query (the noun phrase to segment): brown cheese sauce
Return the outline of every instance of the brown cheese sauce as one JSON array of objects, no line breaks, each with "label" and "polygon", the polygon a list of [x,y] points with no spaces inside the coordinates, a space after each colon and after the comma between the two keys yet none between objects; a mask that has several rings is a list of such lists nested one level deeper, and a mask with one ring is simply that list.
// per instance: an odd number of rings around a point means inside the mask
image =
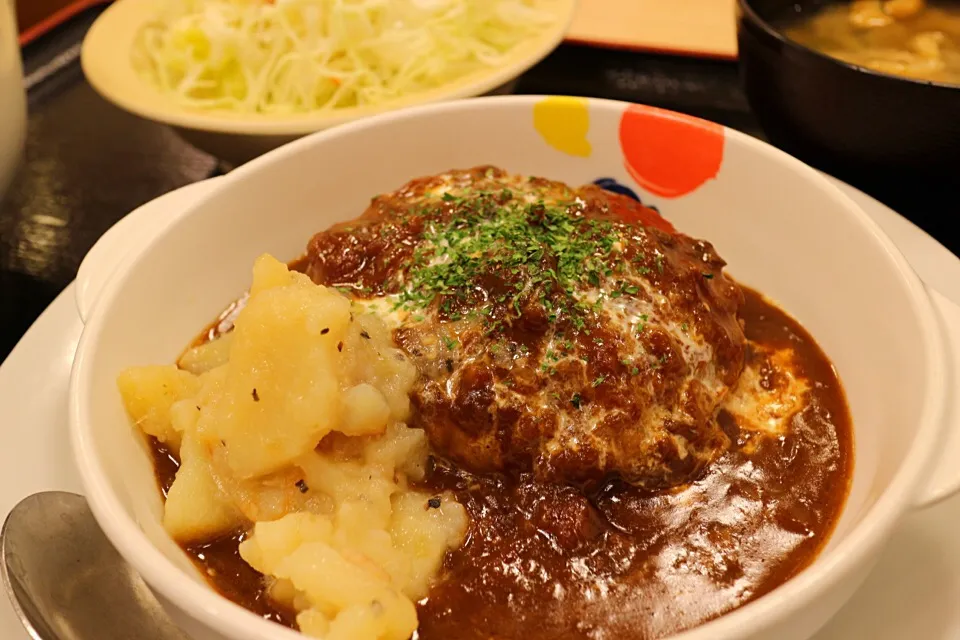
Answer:
[{"label": "brown cheese sauce", "polygon": [[[721,411],[720,422],[735,444],[696,481],[673,491],[652,491],[614,482],[588,497],[575,488],[496,476],[475,476],[435,462],[423,484],[430,490],[452,489],[472,517],[468,535],[462,547],[448,554],[439,580],[420,604],[418,639],[563,638],[654,639],[701,624],[766,593],[808,566],[824,545],[838,519],[848,490],[853,461],[852,427],[841,385],[828,358],[802,326],[757,293],[744,287],[745,304],[741,310],[746,336],[753,345],[792,348],[794,372],[811,383],[805,403],[783,435],[759,437],[755,430],[741,430],[729,413]],[[236,603],[283,625],[296,626],[293,612],[279,608],[266,596],[263,578],[238,557],[238,534],[184,549],[217,590]],[[177,469],[176,457],[151,438],[158,481],[165,496]],[[226,313],[204,337],[209,339],[232,324]]]}]

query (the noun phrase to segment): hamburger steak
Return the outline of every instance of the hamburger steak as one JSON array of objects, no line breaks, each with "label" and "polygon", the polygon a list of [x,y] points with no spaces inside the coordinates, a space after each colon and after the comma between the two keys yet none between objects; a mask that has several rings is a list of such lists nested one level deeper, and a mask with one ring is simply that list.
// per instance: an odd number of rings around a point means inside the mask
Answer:
[{"label": "hamburger steak", "polygon": [[421,372],[413,398],[413,425],[424,428],[436,453],[471,471],[528,474],[545,481],[593,486],[615,477],[648,488],[670,487],[689,481],[731,446],[717,419],[719,408],[737,382],[744,367],[746,340],[738,315],[744,297],[737,284],[723,274],[724,262],[709,243],[680,234],[656,212],[627,197],[591,185],[575,189],[555,181],[514,176],[494,167],[480,167],[414,180],[395,192],[375,197],[361,218],[317,234],[310,242],[304,268],[314,282],[347,290],[359,305],[383,314],[393,323],[394,339]]}]

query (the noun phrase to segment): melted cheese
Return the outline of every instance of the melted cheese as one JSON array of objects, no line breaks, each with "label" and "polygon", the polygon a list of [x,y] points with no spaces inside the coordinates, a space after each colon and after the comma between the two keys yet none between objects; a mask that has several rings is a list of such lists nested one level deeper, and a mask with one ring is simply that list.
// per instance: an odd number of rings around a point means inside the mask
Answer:
[{"label": "melted cheese", "polygon": [[[779,437],[789,432],[791,419],[807,404],[810,381],[799,372],[794,351],[789,348],[764,348],[764,357],[775,376],[766,375],[761,369],[762,361],[754,361],[746,366],[737,386],[726,402],[725,407],[735,418],[741,429],[749,430],[764,436]],[[770,384],[771,376],[775,381]]]}]

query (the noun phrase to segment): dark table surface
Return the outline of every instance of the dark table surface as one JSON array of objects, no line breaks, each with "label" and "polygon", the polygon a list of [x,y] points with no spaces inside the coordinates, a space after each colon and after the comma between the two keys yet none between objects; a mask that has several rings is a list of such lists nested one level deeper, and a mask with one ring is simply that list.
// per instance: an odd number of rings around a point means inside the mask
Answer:
[{"label": "dark table surface", "polygon": [[[29,103],[29,122],[24,162],[0,208],[0,360],[4,359],[28,327],[61,290],[73,280],[83,256],[104,231],[132,209],[168,191],[213,175],[219,169],[216,159],[184,143],[170,129],[125,113],[102,100],[84,80],[77,57],[79,43],[96,14],[95,9],[77,18],[25,49],[24,61]],[[595,49],[566,44],[520,79],[518,93],[568,94],[628,100],[686,112],[762,137],[741,91],[736,63]],[[960,250],[960,232],[951,231],[950,217],[930,214],[935,204],[917,197],[908,184],[891,191],[890,186],[868,182],[856,185],[916,221],[956,253]]]}]

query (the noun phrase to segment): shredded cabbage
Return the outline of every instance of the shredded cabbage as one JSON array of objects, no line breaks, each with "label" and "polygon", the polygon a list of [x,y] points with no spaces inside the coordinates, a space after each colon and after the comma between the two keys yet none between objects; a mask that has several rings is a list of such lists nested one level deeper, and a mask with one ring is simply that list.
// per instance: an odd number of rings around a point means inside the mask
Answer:
[{"label": "shredded cabbage", "polygon": [[138,34],[133,61],[140,72],[187,107],[265,113],[290,113],[378,104],[440,86],[479,69],[499,65],[505,54],[525,40],[540,33],[557,18],[542,7],[542,0],[162,0],[156,17]]}]

